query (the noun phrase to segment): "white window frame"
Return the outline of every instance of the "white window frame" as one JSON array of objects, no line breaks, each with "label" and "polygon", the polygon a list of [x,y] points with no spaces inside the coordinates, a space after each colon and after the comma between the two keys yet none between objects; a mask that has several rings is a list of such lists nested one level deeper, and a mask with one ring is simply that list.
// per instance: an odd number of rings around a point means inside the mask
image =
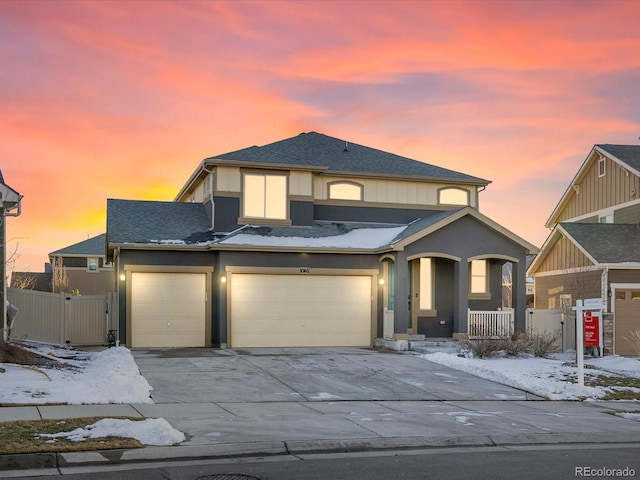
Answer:
[{"label": "white window frame", "polygon": [[[288,202],[288,179],[287,175],[277,174],[248,172],[243,174],[242,213],[243,218],[250,219],[261,219],[281,221],[287,220],[289,215]],[[257,201],[260,202],[260,198],[248,199],[249,190],[247,185],[249,179],[258,180],[262,181],[262,192],[257,192],[257,196],[262,195],[261,203],[257,205],[253,202]],[[270,196],[277,193],[277,189],[283,187],[283,198],[279,199],[282,203],[276,210],[283,213],[273,213],[273,200]],[[281,180],[284,180],[284,185],[278,185]]]},{"label": "white window frame", "polygon": [[601,158],[598,162],[598,177],[604,177],[606,174],[606,160],[605,158]]},{"label": "white window frame", "polygon": [[[92,273],[99,272],[100,268],[100,264],[99,266],[100,261],[98,257],[87,257],[87,271]],[[95,262],[95,268],[91,268],[93,262]]]}]

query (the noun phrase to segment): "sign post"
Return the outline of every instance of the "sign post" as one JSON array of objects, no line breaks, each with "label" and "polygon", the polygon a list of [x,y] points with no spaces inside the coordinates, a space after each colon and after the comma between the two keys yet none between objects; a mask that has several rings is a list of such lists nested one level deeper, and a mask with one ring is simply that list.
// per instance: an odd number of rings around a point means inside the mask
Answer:
[{"label": "sign post", "polygon": [[595,298],[593,299],[577,300],[576,305],[573,309],[576,313],[576,350],[578,373],[578,382],[579,386],[584,387],[584,346],[598,347],[600,352],[602,347],[602,330],[600,322],[602,318],[603,303],[601,298]]}]

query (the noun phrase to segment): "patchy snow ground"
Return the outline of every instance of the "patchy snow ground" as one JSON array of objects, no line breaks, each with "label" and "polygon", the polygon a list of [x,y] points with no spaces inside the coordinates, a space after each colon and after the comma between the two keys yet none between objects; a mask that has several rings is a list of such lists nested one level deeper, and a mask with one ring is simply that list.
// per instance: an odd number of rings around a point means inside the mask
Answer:
[{"label": "patchy snow ground", "polygon": [[[553,400],[596,400],[603,397],[612,390],[607,387],[580,387],[577,383],[577,368],[567,364],[575,361],[575,352],[554,355],[550,358],[516,357],[484,358],[486,359],[459,357],[455,354],[437,353],[423,355],[420,357],[482,378],[491,380],[529,392]],[[611,356],[600,358],[585,357],[585,364],[594,368],[585,368],[585,377],[602,375],[606,376],[619,375],[640,378],[640,360],[633,358]],[[637,391],[640,396],[640,389],[632,389]]]},{"label": "patchy snow ground", "polygon": [[102,438],[110,436],[133,438],[139,440],[142,444],[147,445],[167,446],[182,442],[185,440],[184,434],[176,430],[165,420],[161,418],[147,419],[139,421],[135,421],[124,419],[112,419],[106,418],[84,428],[80,428],[67,432],[63,432],[52,434],[41,434],[38,436],[54,440],[58,438],[66,438],[72,441],[77,442],[92,438]]},{"label": "patchy snow ground", "polygon": [[[33,343],[28,346],[43,355],[56,359],[73,368],[48,368],[2,363],[0,371],[0,403],[9,404],[109,404],[132,403],[153,403],[150,394],[152,388],[140,372],[129,350],[124,347],[109,348],[99,352],[87,352],[57,347],[50,345]],[[137,421],[107,418],[81,429],[49,435],[52,442],[59,437],[67,437],[74,441],[80,441],[90,438],[113,436],[134,438],[146,445],[172,445],[185,441],[184,433],[175,430],[166,420],[160,418]]]},{"label": "patchy snow ground", "polygon": [[140,372],[129,350],[124,347],[110,348],[100,352],[85,352],[71,349],[59,348],[43,344],[31,344],[32,348],[40,353],[57,359],[73,368],[48,368],[11,364],[1,364],[5,371],[0,374],[0,403],[11,404],[50,404],[54,403],[71,404],[152,403],[150,392],[152,388]]}]

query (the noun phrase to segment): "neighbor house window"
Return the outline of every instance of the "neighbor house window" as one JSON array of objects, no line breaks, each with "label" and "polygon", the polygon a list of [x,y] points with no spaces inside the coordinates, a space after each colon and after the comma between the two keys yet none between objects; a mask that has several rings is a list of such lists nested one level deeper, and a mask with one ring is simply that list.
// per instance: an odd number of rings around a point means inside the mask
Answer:
[{"label": "neighbor house window", "polygon": [[599,223],[606,223],[610,224],[614,223],[614,218],[613,214],[609,214],[607,215],[603,215],[599,216]]},{"label": "neighbor house window", "polygon": [[443,188],[438,191],[438,203],[448,205],[469,205],[469,191],[464,189],[458,188]]},{"label": "neighbor house window", "polygon": [[606,174],[606,166],[605,159],[600,159],[598,163],[598,176],[601,177],[605,176]]},{"label": "neighbor house window", "polygon": [[98,271],[98,268],[99,262],[98,258],[88,258],[87,261],[87,267],[89,271]]},{"label": "neighbor house window", "polygon": [[560,308],[566,311],[571,310],[572,306],[572,295],[570,294],[560,294],[559,299],[560,297]]},{"label": "neighbor house window", "polygon": [[249,218],[281,219],[283,220],[287,218],[287,177],[283,175],[251,174],[244,174],[244,180],[243,203],[243,216]]},{"label": "neighbor house window", "polygon": [[362,200],[363,196],[363,186],[355,183],[347,182],[335,182],[330,184],[329,185],[329,199],[346,200]]},{"label": "neighbor house window", "polygon": [[434,292],[433,288],[434,284],[433,279],[433,258],[420,258],[419,306],[420,310],[433,310],[434,301]]},{"label": "neighbor house window", "polygon": [[488,293],[488,283],[487,264],[487,260],[472,260],[470,266],[470,294],[484,294]]}]

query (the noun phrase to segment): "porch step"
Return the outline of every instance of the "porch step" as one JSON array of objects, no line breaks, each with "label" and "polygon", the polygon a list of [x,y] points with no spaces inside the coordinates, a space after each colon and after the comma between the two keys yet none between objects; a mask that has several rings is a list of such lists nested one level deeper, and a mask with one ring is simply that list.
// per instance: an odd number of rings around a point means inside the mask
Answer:
[{"label": "porch step", "polygon": [[459,342],[449,338],[443,339],[427,339],[419,341],[409,341],[409,350],[419,353],[434,353],[438,352],[456,354],[460,352],[461,347]]}]

